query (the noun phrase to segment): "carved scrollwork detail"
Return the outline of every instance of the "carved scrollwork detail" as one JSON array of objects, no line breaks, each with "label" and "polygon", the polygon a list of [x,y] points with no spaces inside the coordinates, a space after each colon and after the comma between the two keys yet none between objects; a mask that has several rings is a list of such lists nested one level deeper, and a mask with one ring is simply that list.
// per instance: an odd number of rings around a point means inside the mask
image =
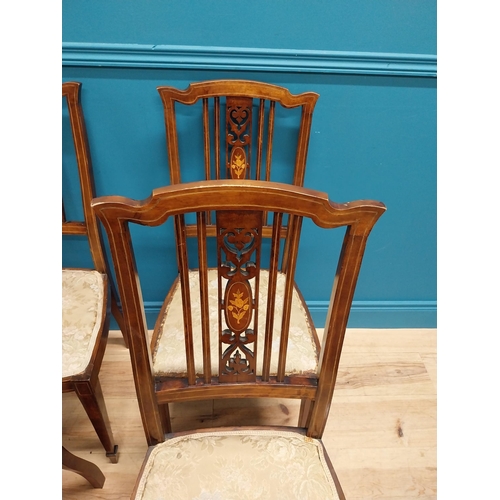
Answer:
[{"label": "carved scrollwork detail", "polygon": [[251,142],[252,102],[252,98],[246,98],[228,97],[226,103],[226,152],[228,176],[231,178],[240,179],[249,177],[249,155]]},{"label": "carved scrollwork detail", "polygon": [[222,237],[223,243],[223,250],[226,256],[223,262],[221,271],[223,276],[227,279],[232,278],[238,274],[247,279],[252,279],[255,275],[255,262],[249,261],[254,248],[256,240],[259,236],[255,229],[249,228],[235,228],[233,229],[223,229]]},{"label": "carved scrollwork detail", "polygon": [[[246,345],[255,343],[255,335],[252,329],[248,329],[243,334],[235,335],[227,329],[222,332],[222,341],[229,345],[222,354],[222,358],[224,362],[224,366],[223,370],[220,374],[221,381],[232,379],[231,381],[250,381],[255,380],[255,353]],[[238,379],[234,380],[235,376]]]},{"label": "carved scrollwork detail", "polygon": [[[258,273],[260,262],[260,248],[262,228],[262,212],[235,212],[219,211],[217,215],[217,233],[219,261],[219,288],[223,294],[220,301],[221,314],[224,318],[227,328],[220,330],[220,346],[219,375],[220,381],[238,382],[255,380],[256,319],[258,299],[255,295],[258,288]],[[222,291],[222,278],[228,280]],[[253,319],[254,329],[250,328]]]}]

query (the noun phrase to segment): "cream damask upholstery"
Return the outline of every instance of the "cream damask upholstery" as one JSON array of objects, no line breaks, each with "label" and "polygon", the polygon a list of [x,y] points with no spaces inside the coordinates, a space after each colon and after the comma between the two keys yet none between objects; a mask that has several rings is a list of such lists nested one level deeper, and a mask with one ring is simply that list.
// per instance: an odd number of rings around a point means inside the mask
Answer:
[{"label": "cream damask upholstery", "polygon": [[62,377],[73,376],[84,372],[90,360],[98,334],[101,328],[104,315],[105,280],[103,275],[97,271],[84,269],[62,269]]},{"label": "cream damask upholstery", "polygon": [[258,430],[242,430],[199,433],[173,438],[154,447],[147,461],[134,500],[156,500],[167,497],[178,500],[254,500],[260,499],[313,500],[340,500],[333,479],[324,456],[321,441],[293,432]]},{"label": "cream damask upholstery", "polygon": [[[155,376],[168,375],[186,375],[185,345],[180,282],[177,281],[171,294],[162,319],[155,343],[152,347],[153,355],[153,369]],[[318,357],[316,344],[314,340],[316,333],[298,292],[295,287],[293,295],[286,369],[286,374],[316,374]],[[195,359],[195,370],[200,376],[203,372],[202,357],[201,313],[199,286],[199,275],[197,271],[190,271],[189,276]],[[217,269],[208,269],[209,286],[209,299],[212,375],[217,377],[219,368],[218,337],[218,315],[217,308],[218,292]],[[278,273],[271,362],[271,375],[275,375],[277,371],[285,278],[284,274]],[[258,345],[264,346],[265,320],[265,312],[267,307],[268,271],[260,270],[259,307]],[[261,375],[263,355],[263,349],[257,348],[257,376]]]}]

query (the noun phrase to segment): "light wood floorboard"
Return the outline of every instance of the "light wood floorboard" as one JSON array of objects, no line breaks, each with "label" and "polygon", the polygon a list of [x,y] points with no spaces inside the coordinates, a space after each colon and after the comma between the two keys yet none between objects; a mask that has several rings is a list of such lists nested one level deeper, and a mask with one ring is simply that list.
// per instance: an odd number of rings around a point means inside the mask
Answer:
[{"label": "light wood floorboard", "polygon": [[[388,499],[395,500],[435,500],[437,487],[436,436],[436,329],[348,329],[339,371],[338,383],[323,441],[332,460],[348,500]],[[111,331],[102,367],[100,379],[116,441],[120,447],[118,464],[109,463],[91,425],[76,396],[71,393],[63,395],[62,444],[71,452],[98,465],[106,477],[103,489],[94,489],[82,477],[69,471],[62,471],[62,498],[66,500],[100,499],[113,500],[129,499],[147,448],[136,398],[129,356],[119,332]],[[177,404],[171,410],[174,431],[197,426],[213,427],[219,425],[263,423],[283,425],[296,425],[299,403],[292,400],[251,400],[241,401],[225,400],[212,402]]]}]

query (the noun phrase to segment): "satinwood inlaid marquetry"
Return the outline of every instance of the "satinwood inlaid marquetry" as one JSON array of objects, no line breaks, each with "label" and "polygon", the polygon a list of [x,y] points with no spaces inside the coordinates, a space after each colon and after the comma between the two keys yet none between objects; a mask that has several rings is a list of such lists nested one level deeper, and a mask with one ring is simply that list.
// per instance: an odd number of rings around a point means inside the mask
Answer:
[{"label": "satinwood inlaid marquetry", "polygon": [[[250,382],[256,379],[256,355],[257,343],[259,278],[263,212],[255,211],[218,211],[216,217],[217,228],[219,301],[220,305],[219,317],[220,333],[220,343],[219,378],[220,382]],[[222,317],[224,318],[227,328],[222,329]]]},{"label": "satinwood inlaid marquetry", "polygon": [[227,178],[238,179],[249,178],[250,174],[251,146],[252,124],[252,99],[243,97],[227,97],[226,104],[226,125],[227,129],[226,142],[226,157],[228,174]]}]

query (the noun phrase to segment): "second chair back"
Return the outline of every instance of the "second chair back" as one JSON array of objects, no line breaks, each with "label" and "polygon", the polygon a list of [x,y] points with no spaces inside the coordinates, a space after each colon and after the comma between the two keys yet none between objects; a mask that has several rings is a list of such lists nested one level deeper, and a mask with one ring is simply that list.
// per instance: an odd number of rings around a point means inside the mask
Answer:
[{"label": "second chair back", "polygon": [[[168,86],[157,87],[164,106],[167,145],[171,183],[176,184],[184,181],[189,168],[193,168],[193,138],[196,133],[194,126],[186,128],[182,132],[190,154],[185,166],[181,168],[177,116],[183,112],[176,105],[195,107],[197,103],[201,104],[199,111],[194,111],[197,125],[203,129],[204,179],[225,179],[284,180],[271,178],[277,106],[288,110],[300,110],[300,117],[296,120],[287,121],[284,127],[294,131],[296,144],[294,164],[286,166],[292,174],[288,183],[296,185],[303,185],[313,111],[319,95],[313,92],[307,92],[295,95],[290,93],[286,88],[266,83],[246,80],[215,80],[193,83],[184,91]],[[201,178],[187,180],[203,180]]]},{"label": "second chair back", "polygon": [[[303,186],[313,113],[319,95],[313,91],[293,95],[287,88],[262,82],[245,80],[214,80],[192,83],[183,91],[169,86],[158,87],[164,110],[170,178],[172,184],[189,181],[227,179],[247,179],[284,182],[299,186]],[[285,154],[286,159],[272,153],[276,135],[283,130],[285,134],[284,146],[277,148],[276,153]],[[292,224],[293,218],[281,225],[280,235],[287,243],[287,254],[294,249],[289,249],[288,227]],[[207,212],[206,236],[215,236],[215,226],[211,213]],[[267,238],[272,237],[272,230],[264,213],[263,236]],[[196,236],[196,225],[188,223],[186,227],[187,236]],[[198,168],[199,164],[195,151],[203,151],[203,170]],[[184,142],[185,156],[181,154],[180,142]],[[283,111],[284,117],[278,117],[279,111]],[[283,270],[287,263],[286,257],[283,261]],[[293,151],[295,156],[286,156]]]}]

